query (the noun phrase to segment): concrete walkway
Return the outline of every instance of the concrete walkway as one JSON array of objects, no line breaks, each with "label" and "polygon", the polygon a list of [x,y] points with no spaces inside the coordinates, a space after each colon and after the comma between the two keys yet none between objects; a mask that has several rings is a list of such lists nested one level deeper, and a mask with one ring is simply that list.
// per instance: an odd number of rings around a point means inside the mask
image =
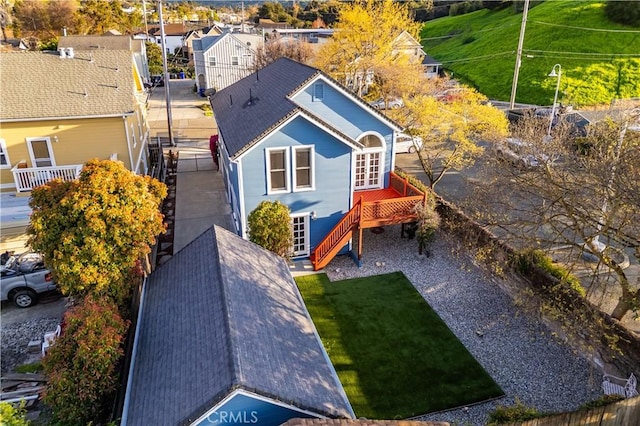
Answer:
[{"label": "concrete walkway", "polygon": [[[176,146],[170,149],[179,153],[177,172],[176,203],[174,238],[174,253],[180,250],[208,228],[215,224],[231,230],[232,226],[230,206],[227,201],[221,174],[215,167],[209,149],[209,136],[218,132],[213,118],[205,115],[199,106],[208,103],[207,99],[199,96],[193,92],[193,80],[171,80],[169,84],[171,102],[172,128]],[[166,140],[168,136],[168,122],[164,88],[156,88],[149,101],[150,108],[148,117],[152,138],[160,137]]]}]

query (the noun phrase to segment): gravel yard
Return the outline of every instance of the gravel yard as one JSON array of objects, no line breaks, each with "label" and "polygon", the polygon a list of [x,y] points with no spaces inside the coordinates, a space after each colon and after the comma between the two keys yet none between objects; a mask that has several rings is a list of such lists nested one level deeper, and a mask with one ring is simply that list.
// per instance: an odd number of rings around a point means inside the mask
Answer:
[{"label": "gravel yard", "polygon": [[601,372],[584,359],[580,353],[562,342],[535,316],[515,304],[511,297],[500,287],[499,278],[492,277],[477,266],[468,254],[458,251],[456,242],[450,240],[447,235],[439,233],[435,242],[430,246],[431,256],[418,255],[416,240],[400,239],[400,226],[391,226],[379,235],[365,230],[362,268],[358,268],[349,256],[342,256],[333,260],[325,270],[332,281],[398,271],[402,271],[426,300],[504,391],[506,396],[499,400],[420,417],[420,420],[444,421],[467,425],[485,425],[489,413],[498,405],[513,405],[516,400],[545,412],[562,412],[577,409],[581,404],[598,398],[601,394],[600,386]]}]

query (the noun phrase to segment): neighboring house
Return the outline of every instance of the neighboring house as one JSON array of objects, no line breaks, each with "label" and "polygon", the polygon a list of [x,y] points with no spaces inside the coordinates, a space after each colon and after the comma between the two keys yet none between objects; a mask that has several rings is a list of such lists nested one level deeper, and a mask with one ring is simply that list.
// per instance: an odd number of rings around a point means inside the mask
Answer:
[{"label": "neighboring house", "polygon": [[76,51],[71,48],[61,48],[61,52],[21,52],[0,54],[0,78],[3,84],[0,106],[0,171],[2,192],[27,193],[34,187],[55,178],[76,179],[83,164],[92,158],[121,160],[128,169],[144,175],[150,167],[147,147],[149,135],[147,121],[146,98],[142,78],[130,50],[106,50]]},{"label": "neighboring house", "polygon": [[[174,24],[164,24],[165,40],[165,46],[167,54],[174,54],[182,51],[184,36],[188,33],[189,29],[183,24],[172,23]],[[161,29],[159,25],[149,26],[149,36],[161,47],[162,44]]]},{"label": "neighboring house", "polygon": [[188,59],[188,66],[194,66],[193,40],[202,38],[208,36],[216,36],[222,34],[222,30],[218,27],[214,25],[214,26],[204,28],[190,31],[184,36],[183,45],[183,50],[185,55]]},{"label": "neighboring house", "polygon": [[145,41],[128,36],[118,35],[114,35],[109,32],[101,36],[84,35],[86,36],[66,36],[60,37],[58,44],[58,48],[71,48],[78,52],[83,51],[108,50],[129,50],[133,56],[137,74],[141,76],[144,82],[150,82],[150,76]]},{"label": "neighboring house", "polygon": [[354,414],[285,261],[274,254],[217,226],[207,230],[148,276],[143,288],[121,425],[177,425],[256,424],[263,426],[277,426],[292,418],[355,418]]},{"label": "neighboring house", "polygon": [[218,36],[209,36],[193,40],[195,71],[197,88],[201,93],[207,89],[221,90],[252,73],[255,59],[255,50],[228,31],[223,34]]},{"label": "neighboring house", "polygon": [[336,253],[349,249],[352,237],[358,236],[358,257],[361,253],[362,229],[416,220],[412,207],[424,198],[424,194],[393,173],[396,135],[400,127],[321,71],[286,58],[282,58],[215,94],[210,100],[219,131],[220,162],[237,233],[247,239],[248,231],[247,216],[263,200],[278,200],[290,207],[294,231],[293,256],[299,258],[310,257],[316,269],[325,266]]},{"label": "neighboring house", "polygon": [[439,69],[442,64],[428,55],[423,49],[422,45],[412,36],[407,31],[403,31],[394,41],[393,46],[393,52],[407,55],[412,63],[422,63],[425,74],[428,78],[433,78],[439,76]]},{"label": "neighboring house", "polygon": [[428,78],[435,78],[439,76],[442,63],[438,61],[429,55],[425,55],[422,63],[425,74]]}]

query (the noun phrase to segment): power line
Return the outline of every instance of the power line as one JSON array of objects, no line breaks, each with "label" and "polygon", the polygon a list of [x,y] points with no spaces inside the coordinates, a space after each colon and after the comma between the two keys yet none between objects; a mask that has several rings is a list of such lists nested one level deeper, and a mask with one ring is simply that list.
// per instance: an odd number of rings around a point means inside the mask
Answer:
[{"label": "power line", "polygon": [[465,62],[470,62],[474,61],[490,59],[496,57],[504,56],[509,55],[513,55],[515,51],[508,51],[504,52],[501,52],[494,54],[480,56],[476,57],[460,59],[453,60],[447,61],[442,61],[443,64],[447,64]]},{"label": "power line", "polygon": [[640,53],[608,53],[586,52],[578,52],[556,51],[537,50],[529,49],[525,49],[524,52],[529,53],[538,53],[568,55],[575,55],[577,60],[580,56],[599,57],[602,59],[613,57],[640,57]]},{"label": "power line", "polygon": [[557,24],[540,21],[530,20],[532,21],[527,21],[532,23],[544,25],[557,27],[561,27],[573,29],[577,29],[587,31],[605,32],[618,33],[640,33],[640,30],[628,30],[606,29],[598,28],[582,27],[565,25],[561,24]]}]

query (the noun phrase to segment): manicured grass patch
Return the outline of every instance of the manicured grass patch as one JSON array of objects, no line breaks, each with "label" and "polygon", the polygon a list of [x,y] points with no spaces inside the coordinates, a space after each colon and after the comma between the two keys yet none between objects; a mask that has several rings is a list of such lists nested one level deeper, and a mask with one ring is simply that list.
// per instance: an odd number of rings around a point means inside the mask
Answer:
[{"label": "manicured grass patch", "polygon": [[375,419],[388,419],[405,418],[485,400],[503,395],[502,391],[425,301],[401,272],[331,283],[325,274],[302,276],[295,279],[326,349],[357,416]]}]

